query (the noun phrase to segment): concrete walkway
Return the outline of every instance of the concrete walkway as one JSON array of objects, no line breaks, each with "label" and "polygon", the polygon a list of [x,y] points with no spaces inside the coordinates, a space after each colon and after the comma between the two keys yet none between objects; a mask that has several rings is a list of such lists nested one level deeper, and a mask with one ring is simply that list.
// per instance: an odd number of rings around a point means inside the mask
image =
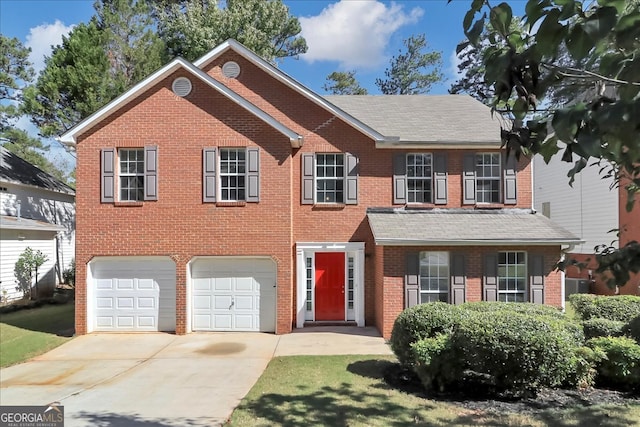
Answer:
[{"label": "concrete walkway", "polygon": [[180,336],[159,333],[141,334],[94,334],[77,337],[61,346],[28,362],[0,370],[0,405],[42,405],[59,401],[65,409],[65,427],[94,426],[125,427],[213,426],[222,424],[255,383],[273,356],[351,354],[391,354],[390,350],[375,328],[327,327],[314,327],[279,336],[257,333],[197,333]]}]

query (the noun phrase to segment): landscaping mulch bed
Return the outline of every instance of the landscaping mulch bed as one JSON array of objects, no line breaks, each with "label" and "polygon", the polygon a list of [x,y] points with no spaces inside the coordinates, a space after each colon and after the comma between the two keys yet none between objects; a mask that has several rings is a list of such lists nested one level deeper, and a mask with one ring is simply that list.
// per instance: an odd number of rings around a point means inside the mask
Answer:
[{"label": "landscaping mulch bed", "polygon": [[450,402],[473,411],[483,411],[501,413],[509,412],[516,413],[530,413],[548,409],[557,409],[581,407],[586,407],[594,405],[607,405],[640,404],[640,395],[599,388],[593,388],[581,390],[553,389],[544,388],[534,397],[518,399],[511,399],[507,398],[501,399],[494,396],[483,396],[479,393],[471,394],[467,393],[449,394],[430,394],[426,393],[416,375],[412,372],[395,363],[387,368],[384,377],[387,384],[399,390],[433,400]]}]

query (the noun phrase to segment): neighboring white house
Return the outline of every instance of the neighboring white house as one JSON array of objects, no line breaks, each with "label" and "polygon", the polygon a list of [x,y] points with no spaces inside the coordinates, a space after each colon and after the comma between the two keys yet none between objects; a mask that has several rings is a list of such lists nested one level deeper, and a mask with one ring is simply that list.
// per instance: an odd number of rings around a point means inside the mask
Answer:
[{"label": "neighboring white house", "polygon": [[38,271],[39,291],[54,289],[55,284],[62,281],[62,272],[70,266],[75,254],[75,192],[72,188],[2,147],[0,148],[0,297],[9,300],[22,297],[22,293],[17,288],[17,281],[14,273],[15,263],[26,247],[42,251],[49,259]]}]

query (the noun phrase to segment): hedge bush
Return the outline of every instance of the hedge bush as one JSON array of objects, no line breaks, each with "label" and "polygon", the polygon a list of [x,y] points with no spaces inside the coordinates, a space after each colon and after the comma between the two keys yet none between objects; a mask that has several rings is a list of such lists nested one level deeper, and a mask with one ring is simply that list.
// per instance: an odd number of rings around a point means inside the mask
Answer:
[{"label": "hedge bush", "polygon": [[461,309],[457,306],[441,302],[433,302],[435,303],[421,304],[404,310],[397,318],[393,326],[390,342],[391,349],[395,354],[401,364],[407,367],[413,367],[414,363],[414,355],[411,346],[420,340],[427,338],[434,338],[439,334],[451,333],[455,325],[459,323],[462,313]]},{"label": "hedge bush", "polygon": [[454,381],[453,377],[458,373],[457,365],[458,361],[456,357],[452,357],[452,351],[450,343],[451,334],[444,334],[439,334],[432,338],[426,338],[418,341],[412,344],[412,353],[415,361],[414,370],[427,390],[443,391],[445,387]]},{"label": "hedge bush", "polygon": [[583,320],[588,320],[594,318],[603,318],[611,320],[627,322],[631,319],[640,316],[640,297],[629,295],[605,296],[600,296],[589,294],[574,294],[569,297],[570,304],[571,303],[579,317]]},{"label": "hedge bush", "polygon": [[599,359],[596,369],[598,374],[596,380],[600,385],[611,386],[631,390],[640,390],[640,345],[633,339],[626,337],[599,337],[588,340],[587,344],[598,355]]},{"label": "hedge bush", "polygon": [[598,337],[603,337],[610,336],[615,337],[624,335],[626,323],[621,321],[611,320],[604,318],[591,318],[593,319],[586,320],[582,322],[585,336],[588,339]]},{"label": "hedge bush", "polygon": [[553,317],[552,318],[564,320],[566,317],[564,313],[556,307],[545,305],[529,303],[510,303],[506,304],[503,302],[468,302],[460,305],[461,309],[479,312],[497,312],[495,311],[536,315]]},{"label": "hedge bush", "polygon": [[466,317],[455,329],[451,337],[450,345],[454,354],[461,360],[464,371],[471,371],[475,378],[483,379],[495,387],[496,392],[519,396],[537,392],[543,386],[559,386],[576,374],[577,366],[576,353],[583,343],[576,337],[581,337],[579,327],[569,322],[547,316],[518,313],[518,311],[498,310],[493,312],[479,312],[472,316]]}]

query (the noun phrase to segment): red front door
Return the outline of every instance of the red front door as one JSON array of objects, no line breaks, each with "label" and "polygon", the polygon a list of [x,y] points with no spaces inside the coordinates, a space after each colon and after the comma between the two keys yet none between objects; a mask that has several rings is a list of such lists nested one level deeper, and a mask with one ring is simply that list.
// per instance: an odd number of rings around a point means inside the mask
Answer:
[{"label": "red front door", "polygon": [[315,253],[315,320],[322,321],[345,320],[344,306],[345,302],[345,253],[339,253],[332,252],[328,253]]}]

